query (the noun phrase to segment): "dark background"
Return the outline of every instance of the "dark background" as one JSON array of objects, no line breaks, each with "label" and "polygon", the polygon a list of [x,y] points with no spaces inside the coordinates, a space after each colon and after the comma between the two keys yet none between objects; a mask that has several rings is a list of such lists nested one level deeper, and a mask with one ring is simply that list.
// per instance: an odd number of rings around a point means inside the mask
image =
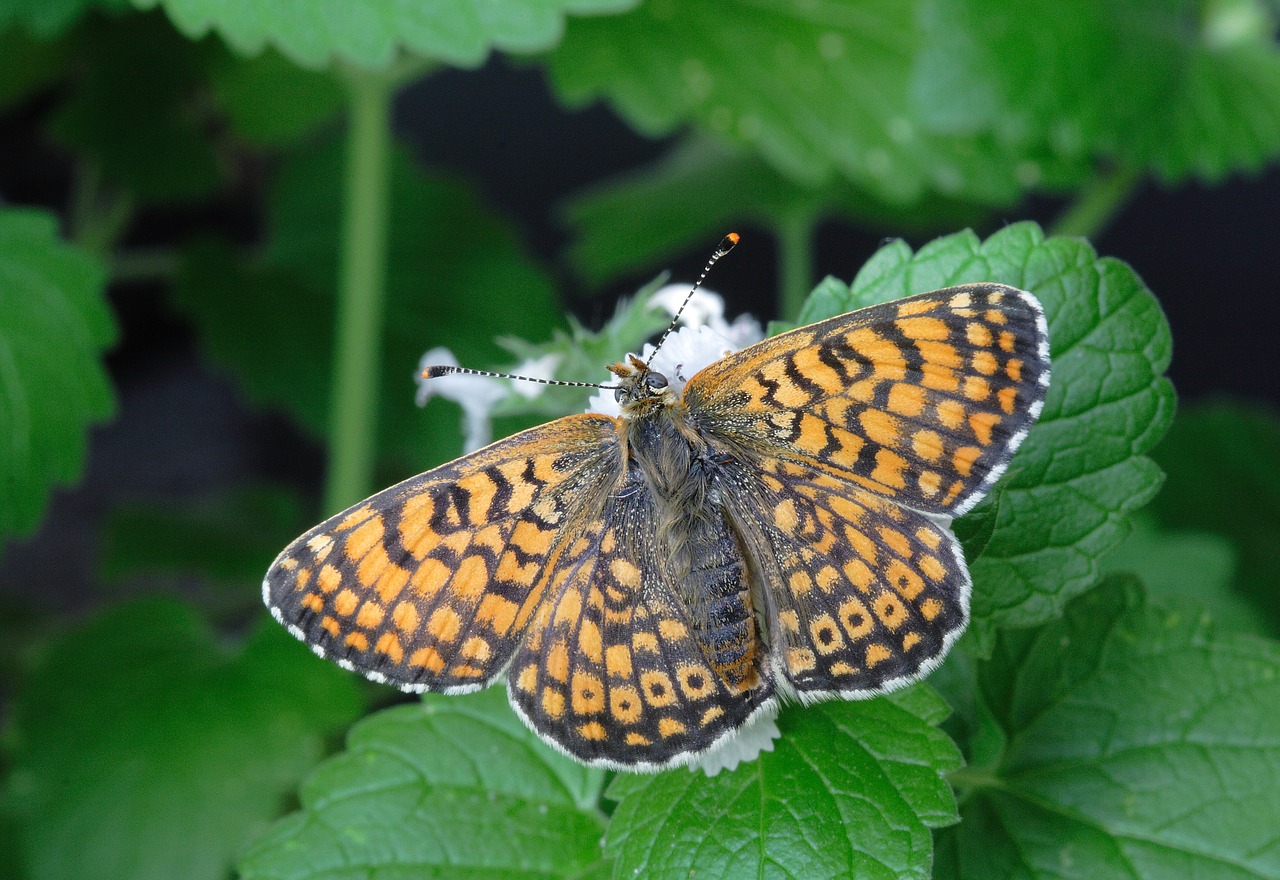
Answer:
[{"label": "dark background", "polygon": [[[323,450],[279,414],[250,409],[227,378],[200,362],[193,330],[169,307],[162,287],[118,284],[111,293],[122,335],[108,362],[119,396],[118,418],[93,432],[85,479],[74,489],[57,490],[39,533],[6,549],[0,561],[0,603],[68,610],[104,597],[93,589],[103,516],[124,501],[192,499],[261,477],[318,492],[324,465]],[[603,105],[568,113],[554,103],[538,69],[519,68],[499,58],[478,71],[444,70],[404,91],[396,105],[395,131],[424,164],[460,172],[474,182],[496,210],[510,218],[559,281],[568,307],[594,328],[612,311],[612,301],[669,268],[677,280],[695,278],[715,241],[597,294],[583,289],[559,258],[569,238],[554,218],[557,204],[587,186],[661,157],[669,145],[636,135]],[[1183,402],[1224,394],[1280,404],[1280,381],[1274,339],[1279,323],[1280,173],[1272,169],[1255,179],[1236,178],[1214,188],[1194,185],[1168,190],[1147,182],[1094,243],[1098,253],[1131,263],[1160,299],[1172,325],[1175,347],[1171,374]],[[64,210],[66,161],[47,145],[33,141],[27,119],[0,119],[0,190],[15,200]],[[716,268],[710,287],[726,296],[729,317],[748,310],[763,320],[776,317],[776,253],[768,233],[747,226],[740,247]],[[814,281],[829,273],[848,281],[882,242],[879,234],[830,223],[819,231]],[[1040,197],[991,219],[978,233],[985,236],[1005,223],[1031,218],[1048,227],[1065,206],[1059,201]],[[130,234],[130,245],[149,245],[193,218],[145,216]],[[251,237],[256,220],[248,206],[231,203],[212,207],[230,229]]]}]

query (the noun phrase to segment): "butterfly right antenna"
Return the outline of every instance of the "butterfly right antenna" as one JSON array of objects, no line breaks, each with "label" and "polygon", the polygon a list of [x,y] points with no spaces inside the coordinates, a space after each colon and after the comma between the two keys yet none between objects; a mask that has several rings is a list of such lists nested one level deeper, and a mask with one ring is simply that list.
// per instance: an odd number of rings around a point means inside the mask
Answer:
[{"label": "butterfly right antenna", "polygon": [[647,369],[656,354],[675,327],[683,311],[718,260],[728,254],[741,239],[737,232],[730,232],[723,239],[708,261],[697,280],[674,315],[670,323],[658,341],[649,359],[644,364]]}]

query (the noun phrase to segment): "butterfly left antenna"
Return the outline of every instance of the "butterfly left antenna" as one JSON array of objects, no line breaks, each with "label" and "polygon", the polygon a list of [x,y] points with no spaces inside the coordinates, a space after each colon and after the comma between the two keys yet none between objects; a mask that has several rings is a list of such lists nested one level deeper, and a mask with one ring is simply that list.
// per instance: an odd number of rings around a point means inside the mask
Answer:
[{"label": "butterfly left antenna", "polygon": [[727,255],[736,245],[741,238],[737,232],[729,232],[723,239],[709,259],[697,280],[675,313],[670,323],[657,343],[652,354],[644,364],[647,368],[667,338],[674,329],[681,315],[718,260]]},{"label": "butterfly left antenna", "polygon": [[611,389],[616,387],[595,383],[548,379],[474,369],[464,367],[448,365],[434,365],[424,368],[420,376],[426,379],[436,378],[453,373],[533,382],[538,384],[575,387],[586,387],[602,389]]}]

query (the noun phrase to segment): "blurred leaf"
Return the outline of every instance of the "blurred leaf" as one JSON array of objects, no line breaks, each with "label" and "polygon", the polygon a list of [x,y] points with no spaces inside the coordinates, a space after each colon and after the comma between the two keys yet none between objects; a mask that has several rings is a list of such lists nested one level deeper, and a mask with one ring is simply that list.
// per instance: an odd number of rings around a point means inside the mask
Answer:
[{"label": "blurred leaf", "polygon": [[156,599],[111,609],[52,644],[14,703],[15,755],[4,797],[20,825],[20,842],[28,880],[79,878],[145,880],[219,880],[227,875],[233,856],[277,814],[302,775],[322,754],[326,737],[350,722],[360,709],[352,678],[318,660],[272,623],[257,630],[237,656],[228,656],[189,609],[175,601]]},{"label": "blurred leaf", "polygon": [[33,93],[50,85],[64,74],[68,55],[66,41],[44,41],[33,38],[21,29],[13,28],[6,30],[0,24],[0,110],[5,110],[25,99]]},{"label": "blurred leaf", "polygon": [[[1065,618],[1030,632],[1004,632],[989,662],[979,664],[970,683],[989,722],[969,718],[971,729],[995,723],[1008,742],[1001,752],[952,775],[961,796],[961,824],[939,835],[937,878],[1076,878],[1280,878],[1280,716],[1280,645],[1250,636],[1217,636],[1200,616],[1148,607],[1134,581],[1115,577],[1067,606]],[[961,701],[957,712],[973,711]]]},{"label": "blurred leaf", "polygon": [[1153,504],[1153,512],[1165,528],[1218,534],[1230,540],[1240,553],[1236,586],[1263,613],[1270,633],[1280,633],[1280,420],[1273,409],[1258,404],[1223,402],[1195,405],[1179,415],[1165,440],[1154,450],[1153,457],[1169,474],[1164,488]]},{"label": "blurred leaf", "polygon": [[87,13],[96,9],[112,11],[128,8],[128,0],[4,0],[0,5],[0,31],[17,24],[34,37],[45,40],[60,36]]},{"label": "blurred leaf", "polygon": [[974,636],[987,645],[993,627],[1026,627],[1058,615],[1068,600],[1095,584],[1100,575],[1100,559],[1128,535],[1127,514],[1147,503],[1160,487],[1161,472],[1146,455],[1167,429],[1176,406],[1172,386],[1163,375],[1171,355],[1170,330],[1157,302],[1131,268],[1115,259],[1099,258],[1081,239],[1044,238],[1037,225],[1024,223],[1008,227],[983,242],[969,232],[939,238],[915,254],[901,241],[885,246],[870,259],[848,289],[833,281],[820,286],[803,310],[799,322],[808,323],[870,304],[965,282],[999,281],[1033,292],[1045,307],[1051,336],[1052,377],[1044,412],[1001,481],[996,525],[980,556],[969,561],[974,582],[972,610]]},{"label": "blurred leaf", "polygon": [[734,770],[709,777],[698,771],[678,769],[654,775],[618,775],[607,793],[619,802],[608,831],[605,850],[616,862],[616,876],[726,878],[771,876],[796,877],[928,878],[932,857],[931,829],[956,821],[955,801],[943,775],[961,764],[955,745],[935,726],[947,713],[947,707],[930,688],[918,686],[867,702],[838,702],[787,711],[777,721],[782,734],[774,750]]},{"label": "blurred leaf", "polygon": [[1133,531],[1120,547],[1104,559],[1104,571],[1108,573],[1131,573],[1141,580],[1152,598],[1163,606],[1193,612],[1206,610],[1222,631],[1267,635],[1268,625],[1258,610],[1233,590],[1238,553],[1230,540],[1220,535],[1203,532],[1161,530],[1151,515],[1145,512],[1133,518]]},{"label": "blurred leaf", "polygon": [[104,271],[101,265],[81,250],[59,241],[55,217],[37,210],[0,207],[0,363],[0,538],[32,532],[40,519],[53,486],[76,481],[82,472],[89,427],[114,414],[114,396],[100,357],[116,338],[114,321],[103,294]]},{"label": "blurred leaf", "polygon": [[596,808],[603,775],[551,751],[510,712],[500,686],[466,696],[427,695],[422,704],[396,707],[373,714],[350,731],[346,751],[322,765],[306,782],[301,790],[302,811],[283,820],[247,850],[238,867],[244,880],[271,878],[311,880],[363,877],[573,878],[604,875],[600,842],[606,821]]},{"label": "blurred leaf", "polygon": [[194,39],[215,31],[241,54],[254,55],[270,44],[298,65],[313,68],[328,66],[338,59],[366,68],[385,68],[394,61],[401,50],[463,68],[479,66],[493,49],[522,52],[544,50],[560,39],[566,15],[608,13],[630,8],[636,0],[423,0],[410,4],[389,0],[366,0],[362,3],[300,4],[286,0],[260,0],[252,4],[227,3],[222,0],[131,0],[141,9],[163,8],[179,30]]},{"label": "blurred leaf", "polygon": [[1280,51],[1274,43],[1275,21],[1254,2],[1111,0],[929,0],[921,5],[921,29],[925,36],[911,88],[917,111],[933,130],[956,134],[995,131],[1022,153],[1119,159],[1126,165],[1152,169],[1170,183],[1194,173],[1214,181],[1235,170],[1256,169],[1280,152]]},{"label": "blurred leaf", "polygon": [[340,84],[331,74],[300,68],[277,52],[269,49],[251,58],[231,56],[212,70],[212,85],[219,104],[237,133],[255,145],[266,146],[288,145],[325,123],[335,120],[345,109],[346,97]]},{"label": "blurred leaf", "polygon": [[202,111],[199,93],[205,86],[205,69],[214,47],[194,46],[181,38],[159,16],[132,16],[116,21],[99,21],[76,41],[82,55],[79,82],[51,120],[50,128],[57,140],[88,160],[105,181],[151,202],[173,202],[203,196],[219,186],[221,178],[210,136],[211,121]]},{"label": "blurred leaf", "polygon": [[[381,451],[398,459],[393,468],[401,478],[406,467],[421,468],[453,458],[461,451],[457,410],[440,403],[416,407],[414,379],[419,357],[432,346],[448,345],[465,365],[481,367],[507,357],[493,338],[509,333],[542,340],[562,321],[548,277],[526,256],[511,230],[483,209],[466,186],[444,176],[423,174],[397,153],[391,169],[387,316],[382,345],[379,423],[368,427],[381,437]],[[272,213],[266,254],[254,265],[241,264],[225,246],[205,245],[188,251],[180,276],[177,300],[192,315],[213,358],[233,371],[255,401],[288,407],[317,437],[326,435],[329,404],[342,166],[340,149],[334,147],[289,158],[272,193]]]},{"label": "blurred leaf", "polygon": [[784,218],[799,216],[815,219],[841,218],[873,227],[888,234],[903,234],[973,225],[983,213],[974,206],[935,197],[907,209],[884,204],[849,183],[838,180],[817,188],[805,187],[778,173],[755,153],[729,147],[707,136],[687,138],[659,163],[612,180],[574,197],[562,209],[575,238],[568,255],[577,270],[590,284],[599,285],[619,275],[648,267],[696,243],[713,240],[725,230],[747,222],[775,229]]},{"label": "blurred leaf", "polygon": [[668,134],[686,123],[755,150],[783,175],[812,187],[828,186],[839,175],[883,203],[903,205],[919,202],[930,192],[990,204],[1011,204],[1031,181],[1020,180],[1018,164],[993,138],[936,136],[923,129],[927,121],[912,117],[908,97],[914,58],[921,44],[914,3],[880,0],[851,4],[832,3],[796,4],[787,0],[736,0],[712,4],[678,4],[665,0],[651,0],[628,15],[570,20],[564,41],[548,57],[553,85],[566,103],[578,106],[603,96],[640,132],[652,136]]}]

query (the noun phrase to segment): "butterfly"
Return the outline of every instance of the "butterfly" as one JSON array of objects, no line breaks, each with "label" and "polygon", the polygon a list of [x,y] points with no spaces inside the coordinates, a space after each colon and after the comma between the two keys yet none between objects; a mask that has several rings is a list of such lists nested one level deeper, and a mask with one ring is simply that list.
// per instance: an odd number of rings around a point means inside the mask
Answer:
[{"label": "butterfly", "polygon": [[784,333],[726,356],[697,372],[677,391],[671,379],[634,355],[610,367],[622,415],[574,414],[519,433],[384,490],[308,531],[284,549],[265,575],[263,600],[292,634],[343,667],[409,691],[470,692],[505,678],[510,704],[533,731],[555,748],[589,765],[649,771],[695,761],[785,700],[864,699],[914,682],[939,664],[967,624],[971,579],[948,519],[972,509],[1001,475],[1043,408],[1050,375],[1047,324],[1033,295],[1002,284],[980,283],[947,288],[861,309]]}]

